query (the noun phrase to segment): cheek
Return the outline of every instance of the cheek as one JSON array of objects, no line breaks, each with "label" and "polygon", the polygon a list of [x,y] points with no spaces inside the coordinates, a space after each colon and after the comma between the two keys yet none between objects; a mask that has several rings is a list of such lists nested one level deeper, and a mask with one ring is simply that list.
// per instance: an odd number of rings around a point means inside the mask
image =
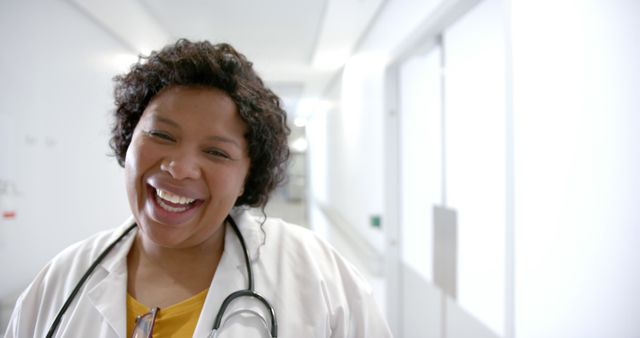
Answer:
[{"label": "cheek", "polygon": [[244,193],[247,182],[249,178],[249,166],[247,165],[244,169],[244,176],[243,174],[240,183],[240,190],[238,196],[239,197]]},{"label": "cheek", "polygon": [[136,173],[139,166],[139,161],[138,154],[133,143],[133,141],[127,150],[125,158],[124,169],[125,179],[128,185],[132,180],[135,180]]},{"label": "cheek", "polygon": [[223,170],[210,171],[208,175],[208,182],[209,190],[213,193],[218,192],[220,197],[224,196],[225,199],[236,199],[243,193],[245,184],[246,176],[243,169],[237,168],[227,168]]},{"label": "cheek", "polygon": [[141,185],[141,180],[145,170],[144,166],[145,164],[143,145],[135,136],[126,153],[124,170],[124,174],[127,193],[131,204],[134,204],[141,196],[143,188]]},{"label": "cheek", "polygon": [[133,175],[142,173],[148,165],[152,158],[155,152],[151,145],[136,133],[133,138],[132,141],[127,150],[125,158],[125,172],[128,172]]},{"label": "cheek", "polygon": [[125,184],[126,191],[130,206],[132,210],[137,210],[138,199],[137,192],[140,189],[136,186],[137,176],[135,161],[133,161],[134,156],[131,156],[131,151],[128,151],[125,160],[124,174]]}]

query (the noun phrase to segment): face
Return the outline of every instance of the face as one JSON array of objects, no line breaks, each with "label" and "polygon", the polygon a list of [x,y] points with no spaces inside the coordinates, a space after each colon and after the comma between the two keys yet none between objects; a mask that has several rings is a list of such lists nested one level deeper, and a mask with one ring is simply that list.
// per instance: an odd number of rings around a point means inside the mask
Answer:
[{"label": "face", "polygon": [[193,87],[170,87],[153,98],[144,111],[135,129],[125,159],[125,174],[127,193],[131,209],[140,229],[140,235],[163,247],[182,248],[197,246],[224,229],[223,223],[238,197],[242,194],[250,163],[245,136],[246,126],[238,114],[235,104],[228,95],[218,89]]}]

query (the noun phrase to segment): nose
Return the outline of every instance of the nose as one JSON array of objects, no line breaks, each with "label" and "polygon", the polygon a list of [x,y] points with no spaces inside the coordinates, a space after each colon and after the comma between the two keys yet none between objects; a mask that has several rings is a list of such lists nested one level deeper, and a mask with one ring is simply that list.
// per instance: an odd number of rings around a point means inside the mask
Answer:
[{"label": "nose", "polygon": [[186,153],[178,153],[166,158],[162,161],[160,169],[170,174],[173,178],[178,180],[187,179],[199,179],[201,176],[201,171],[197,159],[193,156]]}]

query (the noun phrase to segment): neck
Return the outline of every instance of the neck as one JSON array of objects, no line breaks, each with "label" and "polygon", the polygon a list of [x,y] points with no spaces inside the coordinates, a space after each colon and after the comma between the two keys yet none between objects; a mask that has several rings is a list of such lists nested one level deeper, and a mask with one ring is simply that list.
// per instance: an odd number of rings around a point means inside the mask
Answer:
[{"label": "neck", "polygon": [[223,251],[224,245],[224,227],[220,230],[201,243],[195,246],[180,248],[171,248],[159,246],[139,232],[138,233],[135,241],[133,250],[137,251],[144,263],[170,270],[178,269],[178,270],[194,266],[203,265],[209,267],[215,266]]},{"label": "neck", "polygon": [[224,227],[196,246],[184,248],[170,248],[159,246],[138,231],[135,241],[127,257],[128,271],[128,292],[141,303],[150,306],[166,306],[174,304],[190,297],[209,287],[223,252],[225,232]]}]

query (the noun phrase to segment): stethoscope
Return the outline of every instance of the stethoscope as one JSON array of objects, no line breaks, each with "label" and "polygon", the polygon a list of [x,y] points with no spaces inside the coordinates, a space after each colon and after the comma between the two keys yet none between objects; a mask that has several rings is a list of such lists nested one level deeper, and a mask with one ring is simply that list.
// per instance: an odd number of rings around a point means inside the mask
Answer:
[{"label": "stethoscope", "polygon": [[[254,287],[252,270],[245,242],[243,237],[240,232],[238,227],[232,217],[227,216],[226,220],[231,226],[242,246],[248,278],[248,284],[247,288],[236,291],[227,296],[224,300],[215,318],[212,330],[208,337],[212,338],[217,337],[222,321],[223,316],[228,306],[235,300],[241,297],[250,297],[259,300],[269,312],[271,320],[271,326],[270,333],[272,338],[277,338],[277,323],[274,309],[264,297],[254,291]],[[101,253],[87,270],[82,277],[66,300],[56,316],[46,336],[47,338],[51,338],[55,332],[61,321],[62,317],[81,288],[91,274],[98,265],[113,248],[117,244],[133,230],[138,225],[135,223],[128,228]],[[254,313],[251,309],[246,311]]]}]

